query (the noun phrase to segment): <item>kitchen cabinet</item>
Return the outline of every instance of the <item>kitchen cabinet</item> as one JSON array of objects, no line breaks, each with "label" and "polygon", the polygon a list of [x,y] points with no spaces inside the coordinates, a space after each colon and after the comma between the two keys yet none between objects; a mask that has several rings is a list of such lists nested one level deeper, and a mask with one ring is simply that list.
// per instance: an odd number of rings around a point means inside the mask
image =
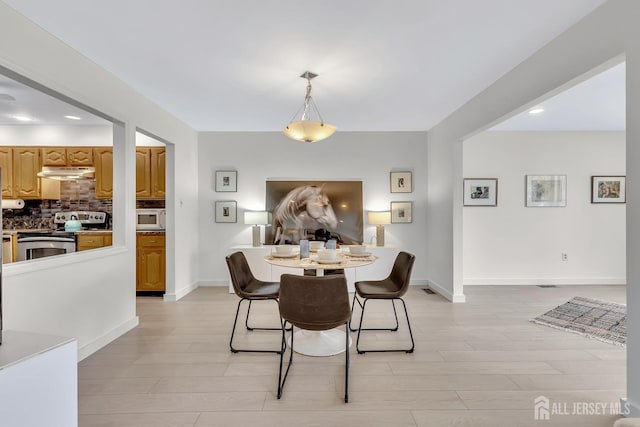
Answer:
[{"label": "kitchen cabinet", "polygon": [[60,199],[60,187],[59,182],[41,178],[37,176],[41,169],[41,149],[32,147],[0,147],[0,168],[2,168],[2,197],[8,199],[22,198],[23,199]]},{"label": "kitchen cabinet", "polygon": [[76,250],[81,251],[99,248],[113,245],[112,244],[112,232],[97,232],[85,233],[79,232],[77,235],[77,241]]},{"label": "kitchen cabinet", "polygon": [[93,151],[95,171],[95,194],[96,198],[105,198],[109,199],[113,198],[113,151],[112,147],[96,147]]},{"label": "kitchen cabinet", "polygon": [[13,158],[13,152],[12,148],[8,147],[0,147],[0,168],[1,174],[2,194],[2,198],[9,198],[13,197],[13,174],[12,170]]},{"label": "kitchen cabinet", "polygon": [[162,147],[136,147],[136,198],[141,199],[165,199],[165,168],[166,150]]},{"label": "kitchen cabinet", "polygon": [[154,198],[164,199],[166,194],[165,189],[165,178],[166,156],[166,152],[165,148],[154,148],[156,147],[150,149],[151,153],[151,174],[152,194]]},{"label": "kitchen cabinet", "polygon": [[165,237],[164,233],[137,233],[137,269],[136,291],[165,291],[166,273],[166,260]]},{"label": "kitchen cabinet", "polygon": [[13,236],[9,235],[2,235],[2,264],[10,263],[14,262],[13,249]]},{"label": "kitchen cabinet", "polygon": [[93,147],[55,147],[42,147],[42,166],[93,166]]},{"label": "kitchen cabinet", "polygon": [[32,199],[40,197],[40,179],[37,175],[41,168],[40,161],[40,149],[27,147],[13,147],[13,172],[14,192],[13,196],[16,198],[28,198]]}]

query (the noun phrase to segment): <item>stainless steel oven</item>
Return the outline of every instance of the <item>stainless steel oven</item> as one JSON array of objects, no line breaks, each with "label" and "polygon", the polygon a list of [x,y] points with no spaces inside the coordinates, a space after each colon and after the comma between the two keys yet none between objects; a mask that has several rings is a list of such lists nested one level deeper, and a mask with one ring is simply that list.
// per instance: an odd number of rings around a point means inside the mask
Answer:
[{"label": "stainless steel oven", "polygon": [[19,234],[17,240],[17,260],[20,261],[36,259],[46,257],[71,253],[76,251],[76,242],[74,233],[50,234],[39,234],[37,235],[27,233],[23,234]]}]

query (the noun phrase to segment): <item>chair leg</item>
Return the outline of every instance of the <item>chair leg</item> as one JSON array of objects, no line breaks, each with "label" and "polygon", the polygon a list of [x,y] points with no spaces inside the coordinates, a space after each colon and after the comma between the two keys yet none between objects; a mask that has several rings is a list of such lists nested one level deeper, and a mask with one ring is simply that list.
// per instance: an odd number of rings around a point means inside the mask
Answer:
[{"label": "chair leg", "polygon": [[[249,311],[250,310],[251,300],[246,298],[241,298],[238,303],[233,325],[232,332],[229,344],[231,352],[235,353],[242,352],[270,353],[280,354],[282,350],[261,350],[239,349],[234,347],[233,342],[238,318],[241,305],[244,300],[249,301],[249,306],[247,314],[247,319],[245,325],[248,321]],[[253,328],[259,330],[278,330],[282,328]],[[278,303],[277,299],[273,298],[268,298],[268,300],[272,300]],[[252,330],[248,326],[247,324],[247,329]]]},{"label": "chair leg", "polygon": [[[361,324],[356,328],[352,328],[351,324],[352,322],[350,317],[349,324],[349,328],[353,333],[359,330],[370,331],[390,331],[394,332],[398,330],[399,326],[397,312],[393,300],[391,300],[393,308],[396,323],[395,327],[389,328],[361,328]],[[356,293],[354,293],[354,299],[352,304],[351,313],[352,318],[355,306],[356,300],[362,309],[360,310],[364,310],[364,304],[360,302],[358,298]],[[368,299],[364,298],[365,302]]]},{"label": "chair leg", "polygon": [[248,321],[250,313],[252,301],[250,299],[249,302],[247,312],[245,319],[245,326],[247,330],[252,331],[255,329],[253,328],[252,328],[248,325]]},{"label": "chair leg", "polygon": [[348,403],[348,399],[349,369],[350,362],[349,347],[349,323],[346,323],[345,326],[346,346],[345,344],[345,398],[344,396],[345,403]]},{"label": "chair leg", "polygon": [[[267,331],[271,330],[275,330],[279,331],[281,329],[279,328],[265,328],[253,327],[249,326],[248,322],[251,308],[252,301],[251,299],[247,299],[249,302],[247,313],[245,320],[245,326],[247,330],[251,331],[258,330]],[[277,299],[272,298],[268,298],[269,300],[273,300],[277,302]]]},{"label": "chair leg", "polygon": [[[278,385],[277,398],[280,399],[282,395],[283,390],[290,368],[292,364],[293,354],[293,326],[287,329],[286,326],[287,321],[283,321],[282,326],[282,336],[280,358]],[[284,354],[287,346],[286,341],[285,331],[291,331],[291,344],[290,355],[287,367],[283,378],[282,370],[283,366]]]},{"label": "chair leg", "polygon": [[409,319],[408,313],[405,302],[401,297],[400,300],[403,304],[403,306],[405,313],[408,328],[410,335],[412,345],[410,349],[405,351],[407,352],[405,353],[413,353],[415,346],[414,339],[413,337]]},{"label": "chair leg", "polygon": [[[400,352],[413,353],[415,346],[414,340],[410,324],[408,313],[405,302],[402,298],[397,298],[391,299],[394,310],[394,313],[396,320],[397,325],[395,329],[386,329],[362,328],[362,325],[365,308],[368,299],[365,298],[362,307],[362,311],[360,319],[360,327],[358,330],[358,334],[356,342],[356,349],[359,354],[363,354],[367,352]],[[365,331],[378,331],[382,330],[397,331],[398,327],[398,320],[396,311],[395,306],[393,302],[394,299],[398,299],[402,302],[407,322],[408,329],[410,334],[411,342],[411,348],[407,349],[394,349],[378,350],[374,349],[370,350],[361,350],[359,346],[360,332],[364,330]]]},{"label": "chair leg", "polygon": [[359,329],[360,325],[356,328],[352,328],[351,325],[355,306],[356,300],[361,309],[362,309],[363,305],[357,297],[357,292],[354,292],[354,298],[352,303],[350,319],[349,320],[348,326],[351,332],[355,332]]}]

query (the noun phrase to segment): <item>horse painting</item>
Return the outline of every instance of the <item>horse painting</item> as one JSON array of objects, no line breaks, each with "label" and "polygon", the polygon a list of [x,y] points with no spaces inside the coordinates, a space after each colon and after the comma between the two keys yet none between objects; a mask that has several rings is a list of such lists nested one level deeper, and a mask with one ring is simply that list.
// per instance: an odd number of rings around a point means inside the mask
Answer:
[{"label": "horse painting", "polygon": [[297,187],[290,191],[280,202],[275,209],[273,214],[274,224],[277,228],[276,236],[274,241],[279,241],[284,233],[289,230],[297,230],[297,235],[294,233],[291,239],[292,243],[298,243],[301,236],[305,236],[305,229],[321,229],[336,230],[338,224],[338,220],[335,214],[330,201],[322,186],[307,185]]}]

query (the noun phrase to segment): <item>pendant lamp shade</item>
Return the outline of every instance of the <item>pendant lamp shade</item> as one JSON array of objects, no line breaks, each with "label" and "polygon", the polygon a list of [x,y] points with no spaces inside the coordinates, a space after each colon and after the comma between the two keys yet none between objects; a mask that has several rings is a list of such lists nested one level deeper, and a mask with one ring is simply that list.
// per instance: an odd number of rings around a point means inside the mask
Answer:
[{"label": "pendant lamp shade", "polygon": [[[300,77],[307,79],[307,83],[306,94],[303,106],[296,114],[294,118],[302,111],[302,115],[300,120],[292,121],[285,127],[283,131],[286,136],[297,141],[309,143],[317,142],[325,139],[331,136],[336,130],[335,126],[324,122],[311,96],[311,79],[318,75],[306,70]],[[313,120],[312,114],[314,113],[318,116],[319,120]]]}]

